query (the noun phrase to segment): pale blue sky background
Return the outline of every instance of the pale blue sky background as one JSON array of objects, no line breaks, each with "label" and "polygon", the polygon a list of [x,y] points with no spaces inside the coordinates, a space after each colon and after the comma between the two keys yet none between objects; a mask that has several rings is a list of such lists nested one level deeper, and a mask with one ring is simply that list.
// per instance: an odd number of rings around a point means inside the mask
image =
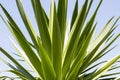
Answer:
[{"label": "pale blue sky background", "polygon": [[[103,0],[103,2],[98,12],[98,14],[96,20],[97,22],[98,20],[98,26],[96,32],[98,32],[112,16],[115,16],[116,19],[119,15],[120,17],[120,0]],[[24,32],[26,35],[27,37],[28,35],[24,27],[22,20],[21,21],[20,16],[17,9],[15,1],[17,0],[0,0],[0,2],[8,11],[15,20],[20,27]],[[9,52],[14,52],[14,50],[15,50],[11,44],[11,43],[8,38],[8,36],[11,36],[11,34],[1,19],[0,20],[0,46],[1,46]],[[31,5],[30,0],[20,0],[22,1],[26,11],[30,19],[33,24],[34,27],[36,27],[36,25],[32,9]],[[110,55],[108,55],[104,58],[111,58],[111,57],[116,55],[116,54],[120,53],[120,40],[119,38],[116,42],[119,46],[110,53]],[[72,13],[75,2],[75,0],[69,0],[68,16],[68,20],[72,19],[71,18],[71,13]],[[45,9],[49,16],[49,14],[50,0],[41,0]],[[94,10],[99,1],[100,0],[94,0],[94,3],[90,14],[91,16],[91,14]],[[0,62],[0,71],[1,71],[7,68],[7,66],[3,65],[1,61]],[[115,31],[115,33],[119,33],[120,31],[120,25]],[[79,6],[80,8],[82,3],[83,5],[83,1],[85,0],[79,0]],[[0,14],[4,16],[4,15],[1,10],[0,8]],[[3,56],[0,52],[0,56],[2,56],[3,58]],[[120,24],[120,20],[119,23],[117,24]],[[2,75],[4,75],[3,73]],[[37,29],[36,30],[37,32]]]}]

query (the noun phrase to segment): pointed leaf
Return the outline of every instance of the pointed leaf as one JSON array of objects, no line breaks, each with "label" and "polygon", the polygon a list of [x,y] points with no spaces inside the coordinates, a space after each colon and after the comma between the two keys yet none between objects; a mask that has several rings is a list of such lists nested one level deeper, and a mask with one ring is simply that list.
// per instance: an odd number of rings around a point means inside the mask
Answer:
[{"label": "pointed leaf", "polygon": [[77,15],[77,18],[70,33],[70,34],[67,45],[65,49],[65,53],[64,51],[63,56],[64,57],[66,58],[63,58],[63,71],[62,69],[63,73],[63,78],[65,78],[65,74],[66,75],[68,70],[69,70],[71,62],[72,59],[74,54],[72,53],[74,53],[74,49],[76,48],[79,38],[79,35],[82,29],[82,26],[84,22],[84,19],[86,11],[88,0],[86,0],[83,6],[81,13],[80,13],[78,17]]},{"label": "pointed leaf", "polygon": [[62,42],[62,48],[63,48],[65,36],[66,30],[66,24],[67,14],[67,10],[68,0],[63,0],[65,1],[59,0],[58,1],[58,10],[57,11],[58,21],[60,29]]},{"label": "pointed leaf", "polygon": [[33,6],[36,19],[39,31],[42,43],[42,44],[47,52],[50,58],[51,58],[51,41],[49,32],[48,28],[48,24],[46,19],[46,15],[41,5],[40,0],[31,0]]},{"label": "pointed leaf", "polygon": [[102,75],[104,74],[102,73],[105,73],[109,68],[110,70],[110,68],[120,57],[120,55],[118,55],[116,56],[103,65],[97,72],[93,74],[93,76],[89,79],[87,80],[94,80],[98,78]]},{"label": "pointed leaf", "polygon": [[[3,49],[1,47],[0,50],[5,56],[6,54],[6,58],[7,57],[15,64],[17,68],[19,68],[21,73],[23,74],[29,79],[35,80],[33,76],[23,67],[11,56]],[[16,68],[7,62],[1,58],[0,58],[3,62],[4,61],[4,63],[5,63],[10,67],[15,70],[18,70]]]},{"label": "pointed leaf", "polygon": [[30,21],[26,15],[25,11],[24,10],[22,5],[21,0],[16,0],[16,3],[21,16],[27,30],[28,31],[31,38],[35,46],[37,46],[37,36],[30,22]]},{"label": "pointed leaf", "polygon": [[72,28],[77,16],[78,16],[78,0],[76,0],[76,2],[73,13],[72,18],[71,25],[70,29],[72,29]]},{"label": "pointed leaf", "polygon": [[87,37],[87,38],[84,43],[84,44],[80,50],[80,51],[77,56],[72,65],[68,74],[68,79],[66,80],[75,80],[78,75],[78,72],[80,68],[87,53],[87,49],[93,34],[96,26],[96,24],[90,33]]},{"label": "pointed leaf", "polygon": [[53,60],[53,64],[56,74],[56,79],[58,80],[62,80],[62,45],[61,38],[60,29],[59,25],[56,11],[56,7],[54,3],[54,1],[52,1],[52,9],[51,9],[53,14],[51,14],[52,16],[51,20],[52,18],[53,20],[52,24],[53,24],[51,27],[53,26],[52,30],[53,28],[52,33],[52,50]]},{"label": "pointed leaf", "polygon": [[38,36],[38,40],[39,44],[38,43],[39,47],[39,55],[41,59],[41,62],[44,73],[45,77],[45,80],[55,80],[56,76],[52,63],[50,59],[42,45],[39,39],[40,39]]}]

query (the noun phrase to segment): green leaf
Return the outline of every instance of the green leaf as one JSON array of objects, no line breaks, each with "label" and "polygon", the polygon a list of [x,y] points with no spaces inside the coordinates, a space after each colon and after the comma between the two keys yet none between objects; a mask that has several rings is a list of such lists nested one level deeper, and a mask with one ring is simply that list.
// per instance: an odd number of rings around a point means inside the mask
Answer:
[{"label": "green leaf", "polygon": [[39,48],[39,55],[41,59],[42,68],[44,72],[45,78],[45,80],[55,80],[56,76],[54,69],[54,68],[50,59],[42,45],[40,41],[40,38],[38,36]]},{"label": "green leaf", "polygon": [[[32,49],[28,42],[19,28],[12,18],[3,6],[1,4],[1,7],[3,10],[9,21],[8,22],[9,26],[8,26],[10,29],[12,33],[18,42],[20,46],[21,46],[25,53],[28,57],[30,61],[38,73],[40,77],[41,76],[44,77],[41,75],[42,73],[41,69],[42,70],[40,67],[41,65],[40,59],[36,56],[36,54]],[[36,64],[37,63],[39,64]]]},{"label": "green leaf", "polygon": [[58,10],[57,11],[58,21],[60,29],[61,36],[62,42],[62,49],[64,45],[65,34],[66,32],[66,26],[67,14],[67,10],[68,0],[63,0],[65,1],[61,0],[58,0]]},{"label": "green leaf", "polygon": [[112,27],[110,26],[114,17],[112,17],[107,23],[105,26],[95,39],[91,45],[90,45],[88,49],[89,51],[93,50],[96,46],[96,44],[97,44],[103,39],[104,35],[108,33]]},{"label": "green leaf", "polygon": [[53,27],[52,30],[53,28],[52,33],[52,50],[53,60],[53,64],[56,74],[56,80],[62,80],[62,43],[61,38],[60,29],[59,25],[56,11],[56,7],[54,3],[54,1],[52,1],[51,8],[52,8],[51,11],[52,15],[51,13],[51,19],[50,17],[51,22],[49,23],[51,23],[51,27]]},{"label": "green leaf", "polygon": [[109,70],[112,65],[120,58],[120,55],[118,55],[116,56],[110,60],[102,66],[101,65],[100,69],[97,70],[93,75],[92,77],[91,75],[91,78],[87,80],[94,80],[98,78],[102,75],[108,70]]},{"label": "green leaf", "polygon": [[[116,45],[112,47],[112,44],[117,40],[120,35],[120,34],[119,34],[115,36],[114,32],[117,26],[116,24],[120,18],[120,17],[114,22],[112,17],[107,23],[97,36],[95,39],[93,35],[94,35],[95,27],[97,26],[97,22],[95,25],[95,19],[98,11],[103,0],[100,0],[95,10],[91,16],[89,18],[90,11],[92,8],[93,0],[85,0],[81,9],[78,11],[79,6],[78,4],[78,0],[76,0],[76,1],[72,15],[72,19],[70,25],[70,29],[67,34],[67,31],[67,20],[67,16],[68,0],[51,0],[50,14],[50,18],[48,16],[44,9],[42,5],[42,1],[40,0],[31,0],[31,2],[35,17],[39,34],[36,33],[33,26],[29,19],[23,6],[21,0],[16,0],[16,2],[21,18],[32,41],[32,42],[27,40],[27,36],[25,36],[20,28],[4,7],[0,4],[1,7],[6,17],[4,18],[0,15],[3,21],[12,33],[18,44],[17,46],[14,41],[10,39],[17,52],[15,52],[14,57],[18,56],[18,59],[13,58],[10,54],[0,47],[0,51],[9,58],[12,62],[13,63],[7,62],[4,59],[0,58],[5,64],[11,68],[11,69],[7,71],[17,75],[15,77],[1,76],[0,79],[8,79],[12,80],[16,79],[31,80],[86,80],[107,79],[114,79],[116,78],[110,76],[119,74],[119,72],[112,73],[108,74],[105,74],[105,72],[109,72],[117,69],[120,68],[120,66],[116,66],[115,63],[120,61],[116,61],[120,58],[120,55],[119,55],[107,62],[103,60],[104,61],[98,61],[105,55],[116,47]],[[30,70],[25,69],[23,65],[19,63],[27,63],[29,67],[30,65]],[[101,64],[105,63],[103,66],[99,67]],[[120,79],[119,77],[115,79],[119,79]],[[68,36],[65,35],[68,34]],[[67,40],[65,39],[68,38]],[[109,78],[104,78],[107,77]]]},{"label": "green leaf", "polygon": [[116,75],[120,74],[120,72],[113,72],[115,73],[104,74],[100,77],[102,78],[103,77],[107,77]]},{"label": "green leaf", "polygon": [[98,62],[100,63],[95,64],[89,68],[82,72],[84,73],[91,70],[92,69],[100,65],[101,64],[105,63],[107,61],[101,61],[103,62]]},{"label": "green leaf", "polygon": [[10,72],[18,76],[23,80],[27,80],[27,78],[22,74],[18,71],[14,70],[8,70],[8,72]]},{"label": "green leaf", "polygon": [[[20,49],[14,42],[10,37],[10,40],[15,48],[18,52],[20,56],[21,58],[22,56],[23,61],[27,62],[28,65],[37,73],[37,72],[33,65],[30,61],[29,58],[25,53],[25,52]],[[42,66],[39,66],[41,70],[41,76],[43,77],[44,76],[43,73]]]},{"label": "green leaf", "polygon": [[[20,30],[16,23],[15,22],[6,10],[2,5],[0,5],[3,11],[7,17],[10,23],[16,27],[14,27],[18,32],[19,30],[19,33],[23,36],[21,37],[25,38],[23,34]],[[7,26],[10,30],[12,33],[12,29],[9,24],[4,21],[6,20],[3,20]]]},{"label": "green leaf", "polygon": [[111,67],[108,71],[110,71],[120,68],[120,66],[115,66]]},{"label": "green leaf", "polygon": [[[105,52],[115,41],[116,40],[117,40],[120,35],[120,34],[119,34],[114,37],[114,39],[113,36],[112,34],[109,38],[108,36],[108,40],[107,38],[106,42],[110,42],[97,54],[94,58],[93,61],[97,61],[95,60],[98,59],[102,57],[102,55],[105,55],[107,53]],[[114,27],[117,22],[118,22],[119,18],[117,18],[117,19],[112,26],[113,30],[117,27]],[[113,39],[111,40],[110,40],[112,37]],[[114,48],[114,47],[113,46],[113,48]],[[91,62],[92,62],[92,61],[91,60]]]},{"label": "green leaf", "polygon": [[7,76],[0,76],[0,79],[3,80],[9,79],[10,80],[14,80],[16,78],[12,78]]},{"label": "green leaf", "polygon": [[[48,28],[49,24],[48,26],[48,20],[46,19],[46,15],[43,9],[39,0],[31,0],[34,10],[35,16],[37,23],[40,35],[40,36],[42,43],[42,44],[47,52],[47,54],[50,56],[48,57],[52,58],[51,55],[51,41],[49,32]],[[53,59],[51,59],[51,60],[52,60]]]},{"label": "green leaf", "polygon": [[[113,41],[114,43],[116,39],[117,40],[119,38],[120,34],[119,34],[115,36],[103,49],[95,56],[91,62],[93,62],[97,60],[102,57],[102,55],[108,54],[105,52],[113,43]],[[110,50],[114,48],[115,47],[111,48]]]},{"label": "green leaf", "polygon": [[87,37],[83,44],[83,45],[75,59],[72,65],[68,74],[68,76],[67,80],[75,80],[78,75],[78,72],[80,68],[87,53],[87,49],[93,34],[96,26],[96,24],[90,33]]},{"label": "green leaf", "polygon": [[4,63],[5,63],[10,67],[15,70],[20,72],[27,78],[33,80],[35,80],[33,76],[23,67],[11,56],[3,49],[1,47],[0,50],[5,56],[6,54],[6,58],[7,56],[16,66],[19,70],[18,70],[13,66],[7,62],[1,58],[0,58],[3,62],[4,61]]},{"label": "green leaf", "polygon": [[72,29],[74,23],[78,15],[78,0],[76,0],[76,2],[73,13],[71,22],[71,26],[70,29]]},{"label": "green leaf", "polygon": [[80,75],[79,74],[78,80],[84,80],[84,74]]},{"label": "green leaf", "polygon": [[[15,36],[20,45],[29,59],[29,60],[32,64],[38,73],[40,77],[41,76],[44,77],[40,74],[43,74],[41,73],[42,71],[41,66],[41,62],[39,58],[38,58],[36,54],[32,49],[27,41],[23,38],[22,37],[20,33],[19,35],[19,32],[14,29],[13,25],[10,24],[10,25],[12,28]],[[36,64],[37,63],[39,64]],[[38,67],[38,65],[39,65],[39,66]]]},{"label": "green leaf", "polygon": [[77,16],[76,20],[70,33],[69,39],[67,40],[69,40],[66,47],[64,52],[63,55],[63,71],[62,69],[63,73],[63,80],[65,78],[65,74],[66,75],[68,70],[69,70],[71,62],[72,59],[74,54],[73,54],[75,49],[76,49],[77,44],[79,39],[79,35],[82,29],[82,26],[84,22],[84,19],[86,11],[88,0],[85,1],[87,2],[85,2],[81,11],[79,14],[79,16]]},{"label": "green leaf", "polygon": [[26,15],[26,14],[23,8],[22,4],[20,0],[16,0],[16,3],[19,11],[22,19],[28,32],[29,32],[29,34],[36,48],[38,46],[37,43],[37,37],[36,33],[33,28],[30,22],[30,21]]},{"label": "green leaf", "polygon": [[[79,71],[81,71],[79,73],[83,70],[89,65],[90,65],[90,61],[94,58],[97,52],[101,46],[103,44],[113,31],[113,28],[109,26],[110,27],[109,31],[105,34],[104,33],[104,37],[100,40],[100,43],[99,41],[97,42],[98,44],[97,43],[95,48],[92,49],[94,50],[88,50],[88,52],[89,52],[84,61],[84,62]],[[110,24],[111,20],[107,23],[108,24]],[[90,46],[92,47],[91,44]],[[107,26],[108,25],[106,25],[106,26]],[[88,47],[88,49],[89,49],[89,48]]]},{"label": "green leaf", "polygon": [[[102,2],[102,0],[99,2],[99,4],[96,9],[94,13],[91,17],[89,21],[86,23],[85,27],[82,32],[79,40],[78,45],[75,56],[76,56],[81,48],[82,45],[89,34],[93,26],[95,19],[97,13]],[[86,13],[87,16],[88,14],[88,12],[91,6],[92,2],[92,0],[91,1],[89,5],[88,9]]]}]

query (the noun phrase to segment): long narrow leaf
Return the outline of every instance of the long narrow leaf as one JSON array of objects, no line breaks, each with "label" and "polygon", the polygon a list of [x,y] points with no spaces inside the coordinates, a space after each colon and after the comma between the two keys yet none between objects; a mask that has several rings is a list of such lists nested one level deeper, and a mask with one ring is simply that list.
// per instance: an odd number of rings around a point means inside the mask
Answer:
[{"label": "long narrow leaf", "polygon": [[90,33],[85,41],[83,46],[82,47],[75,60],[71,68],[70,67],[70,71],[68,75],[68,79],[66,80],[72,80],[76,79],[76,76],[78,76],[78,72],[80,68],[87,53],[87,49],[93,34],[96,26],[96,24]]},{"label": "long narrow leaf", "polygon": [[[84,28],[82,33],[81,34],[78,44],[77,51],[76,49],[76,54],[75,57],[79,51],[81,47],[83,42],[84,42],[91,30],[93,26],[95,19],[97,13],[102,2],[102,0],[101,0],[98,5],[93,15],[92,15],[90,19],[85,26],[85,28]],[[91,2],[88,9],[88,11],[91,6],[92,2]],[[88,15],[87,12],[86,15]],[[93,0],[91,0],[91,1],[92,1]]]},{"label": "long narrow leaf", "polygon": [[78,0],[76,0],[76,2],[73,13],[72,18],[71,25],[70,29],[72,29],[72,28],[77,16],[78,16]]},{"label": "long narrow leaf", "polygon": [[66,24],[67,20],[66,22],[67,14],[67,10],[68,0],[63,0],[65,1],[59,0],[58,1],[58,10],[57,11],[58,21],[60,29],[61,36],[62,42],[62,48],[63,48],[65,36],[66,28]]},{"label": "long narrow leaf", "polygon": [[34,8],[34,11],[37,23],[40,35],[42,43],[42,44],[47,52],[50,58],[51,58],[51,41],[49,32],[48,28],[48,24],[46,19],[46,15],[41,5],[40,0],[31,0],[32,4]]},{"label": "long narrow leaf", "polygon": [[10,72],[18,76],[23,80],[24,80],[28,79],[24,77],[26,76],[22,74],[18,71],[12,70],[8,70],[8,72]]},{"label": "long narrow leaf", "polygon": [[[10,39],[10,40],[15,48],[18,52],[22,58],[22,60],[23,58],[25,62],[27,62],[30,67],[37,73],[36,69],[34,67],[30,61],[28,57],[24,52],[25,51],[20,50],[17,45],[16,45],[12,39]],[[41,77],[43,77],[43,73],[42,66],[39,66],[41,70]]]},{"label": "long narrow leaf", "polygon": [[45,80],[55,80],[56,76],[54,69],[54,68],[50,59],[42,45],[39,39],[40,39],[38,36],[39,48],[39,54],[41,58],[41,62],[44,73],[45,77]]},{"label": "long narrow leaf", "polygon": [[62,43],[61,38],[60,29],[59,25],[56,11],[56,7],[54,3],[54,1],[52,1],[52,10],[51,8],[52,11],[50,12],[54,13],[52,15],[54,16],[52,16],[54,21],[50,23],[53,24],[51,27],[53,26],[53,27],[52,30],[53,28],[52,33],[52,50],[53,60],[53,64],[56,74],[56,80],[62,80]]},{"label": "long narrow leaf", "polygon": [[[20,45],[25,52],[33,66],[34,66],[40,77],[41,75],[41,70],[39,66],[38,68],[38,65],[41,66],[40,58],[39,60],[38,57],[37,57],[35,52],[33,51],[28,42],[19,28],[15,22],[6,10],[1,4],[1,7],[3,10],[9,21],[8,22],[9,26],[8,26],[10,29],[12,33],[13,34]],[[36,62],[40,64],[35,64]]]},{"label": "long narrow leaf", "polygon": [[115,35],[115,38],[112,40],[111,40],[109,44],[97,54],[91,62],[96,61],[97,57],[99,60],[100,57],[99,56],[103,57],[101,55],[106,51],[108,47],[110,47],[113,43],[113,41],[114,43],[116,39],[117,40],[120,35],[119,33],[116,37]]},{"label": "long narrow leaf", "polygon": [[[85,67],[87,66],[90,64],[90,60],[92,60],[96,54],[96,53],[100,47],[110,35],[113,31],[113,28],[110,28],[109,32],[105,35],[102,39],[94,49],[95,50],[93,50],[87,55],[85,60],[84,61],[83,65],[80,70],[80,71],[85,69],[83,68],[87,68]],[[89,51],[89,50],[88,49],[88,51]]]},{"label": "long narrow leaf", "polygon": [[27,29],[32,40],[35,46],[37,46],[37,36],[28,18],[26,15],[20,0],[16,0],[17,5],[21,16],[26,28],[27,28]]},{"label": "long narrow leaf", "polygon": [[103,75],[103,73],[107,71],[120,57],[120,55],[118,55],[116,56],[112,59],[110,60],[105,64],[94,74],[93,75],[90,79],[87,80],[94,80],[98,78],[102,75]]},{"label": "long narrow leaf", "polygon": [[[35,80],[34,77],[26,69],[24,69],[24,67],[21,66],[13,57],[9,55],[4,49],[0,48],[0,51],[5,55],[21,70],[20,72],[23,73],[23,75],[25,75],[29,79]],[[8,63],[3,60],[7,65],[9,65],[12,69],[17,70],[18,70],[10,64]],[[21,72],[22,71],[22,72]]]},{"label": "long narrow leaf", "polygon": [[74,53],[74,49],[76,48],[79,38],[79,35],[82,29],[82,26],[84,22],[84,17],[85,15],[88,2],[88,0],[86,0],[84,4],[80,14],[79,13],[79,17],[78,15],[77,18],[74,24],[70,34],[68,43],[66,49],[66,50],[63,55],[65,55],[65,60],[63,57],[63,63],[64,61],[63,66],[63,71],[62,69],[63,73],[63,79],[64,79],[66,74],[70,67],[70,64],[74,54],[72,53]]}]

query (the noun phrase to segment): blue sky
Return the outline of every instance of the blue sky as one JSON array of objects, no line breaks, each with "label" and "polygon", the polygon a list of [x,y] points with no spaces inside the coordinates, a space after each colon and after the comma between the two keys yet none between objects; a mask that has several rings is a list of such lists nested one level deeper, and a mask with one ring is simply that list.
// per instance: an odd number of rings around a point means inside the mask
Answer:
[{"label": "blue sky", "polygon": [[[113,16],[115,16],[115,20],[119,15],[120,17],[120,0],[103,0],[103,2],[98,12],[98,14],[96,18],[97,23],[98,21],[98,26],[96,32],[99,32],[108,20]],[[15,20],[20,27],[24,32],[26,35],[27,37],[28,35],[24,27],[22,20],[21,21],[20,16],[17,9],[16,5],[15,0],[0,0],[0,2],[8,11]],[[15,51],[15,50],[11,44],[11,43],[8,38],[10,36],[12,37],[11,33],[9,31],[1,19],[0,20],[0,46],[1,46],[9,52],[11,52],[11,53]],[[36,25],[32,9],[31,5],[30,0],[21,0],[30,19],[30,21],[34,24],[32,25],[36,27]],[[75,2],[75,0],[69,0],[68,16],[68,20],[72,19],[71,18],[71,13],[72,13]],[[49,14],[50,0],[41,0],[43,5],[45,9],[49,16]],[[120,53],[119,48],[120,50],[120,46],[119,46],[111,52],[111,55],[107,55],[107,58],[110,58],[118,53]],[[99,1],[100,0],[94,0],[93,6],[92,9],[90,13],[92,13],[94,10]],[[3,65],[0,61],[0,71],[6,69],[7,66]],[[79,7],[81,7],[81,4],[82,6],[84,0],[79,0]],[[115,33],[119,33],[120,31],[120,25],[115,31]],[[119,38],[116,42],[116,44],[120,45],[120,40]],[[0,8],[0,14],[4,16],[5,17],[1,10]],[[3,56],[0,52],[0,56],[2,56],[3,58]],[[119,23],[117,24],[120,24],[120,20]],[[36,30],[37,32],[37,29]]]}]

